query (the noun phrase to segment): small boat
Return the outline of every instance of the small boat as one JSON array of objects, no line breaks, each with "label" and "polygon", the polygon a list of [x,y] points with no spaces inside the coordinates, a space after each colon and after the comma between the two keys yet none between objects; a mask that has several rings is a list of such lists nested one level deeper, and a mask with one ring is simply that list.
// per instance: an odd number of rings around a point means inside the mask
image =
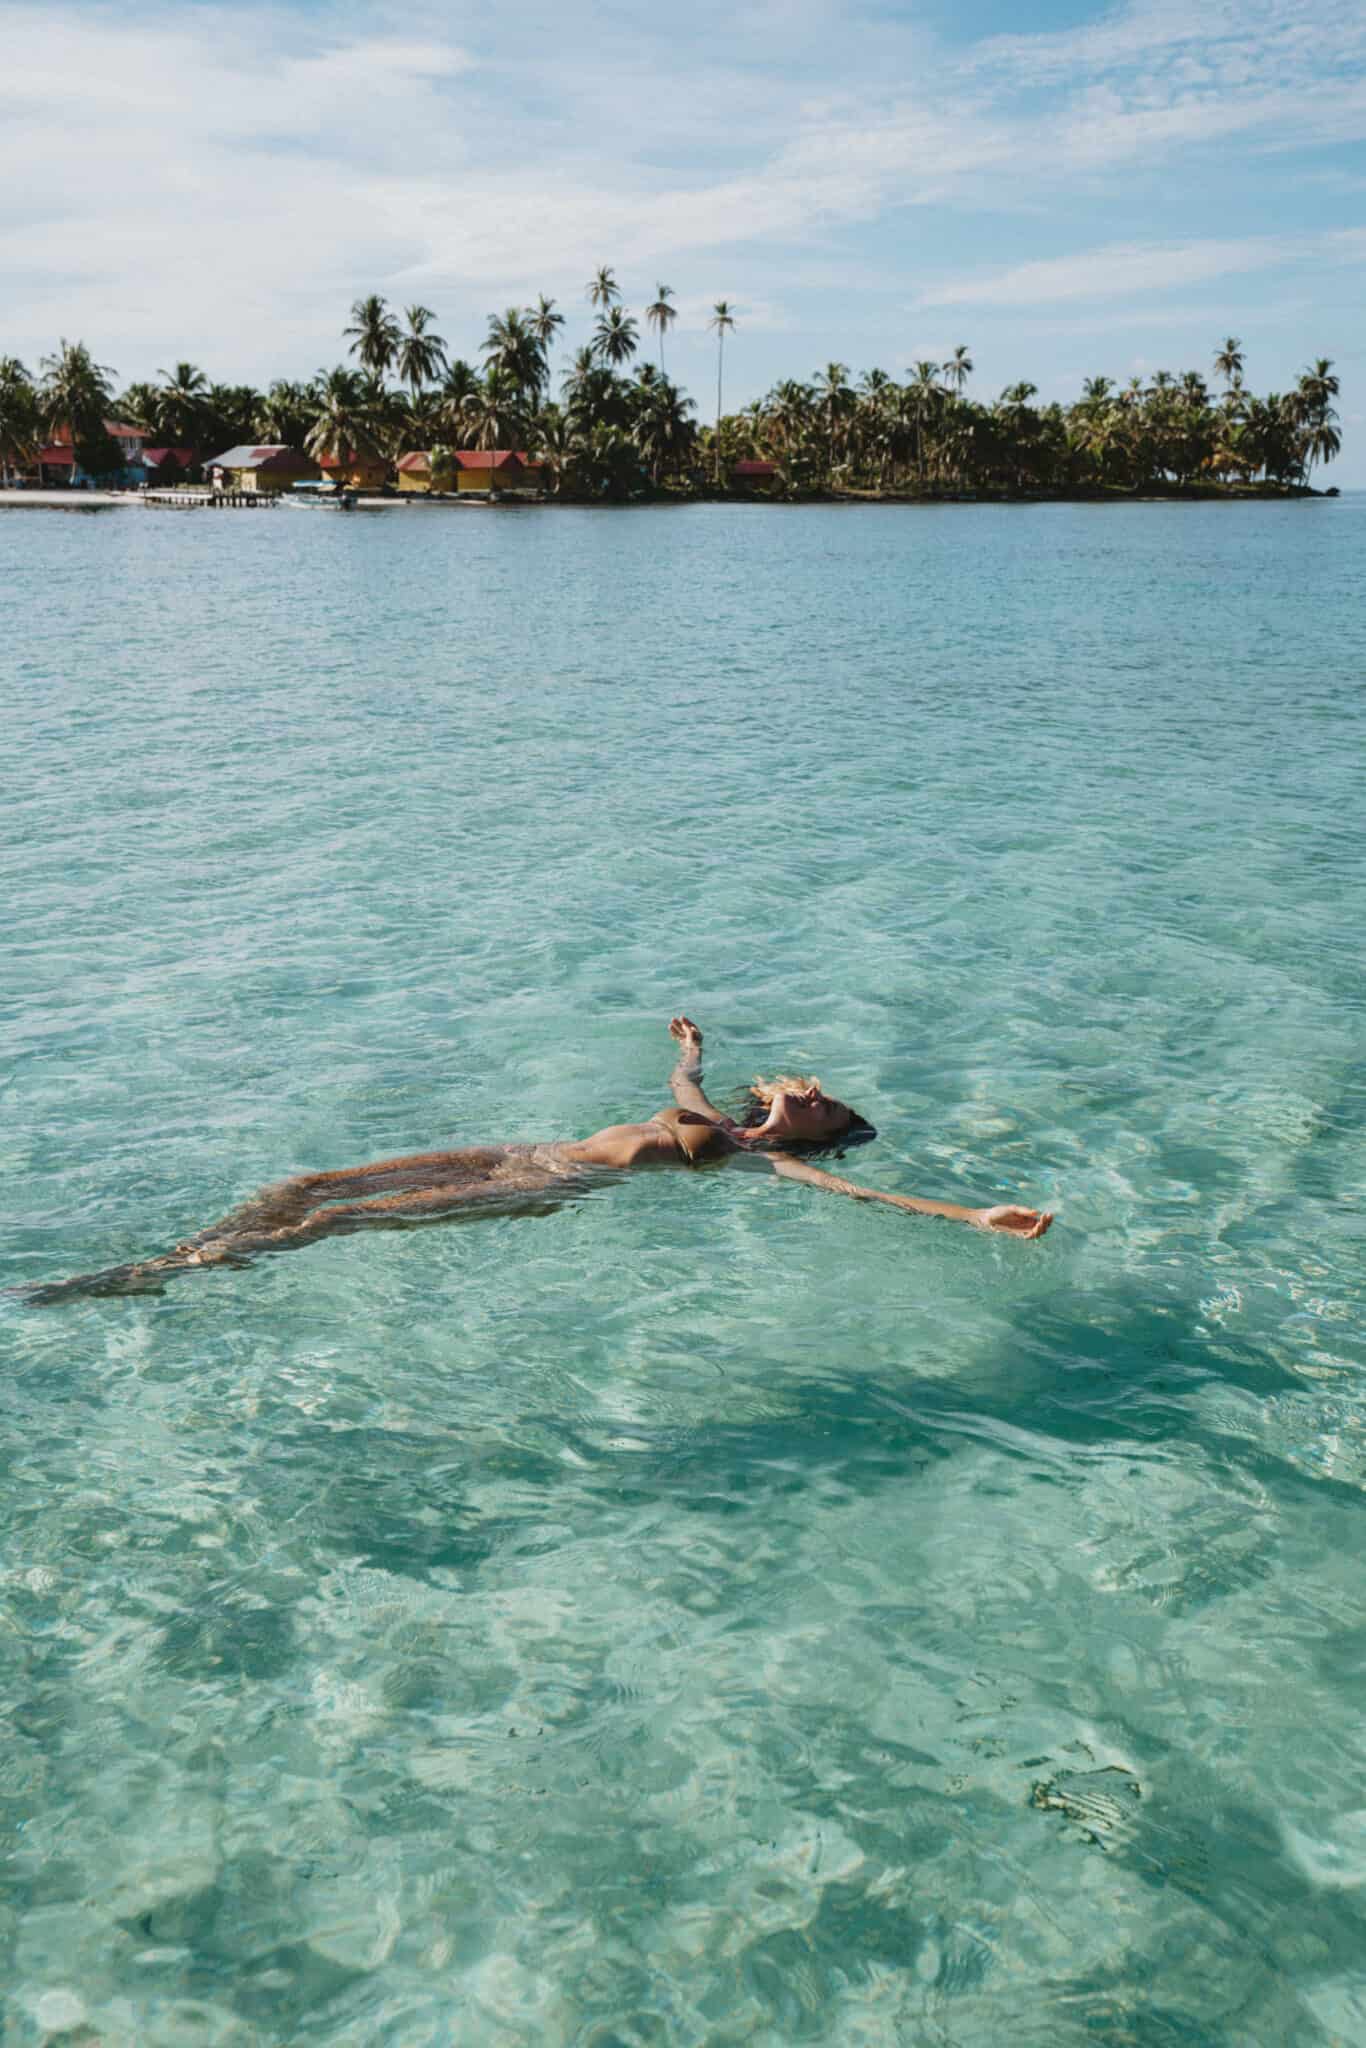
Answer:
[{"label": "small boat", "polygon": [[327,507],[344,510],[356,509],[357,495],[354,489],[341,487],[330,481],[296,483],[285,496],[284,502],[298,506]]}]

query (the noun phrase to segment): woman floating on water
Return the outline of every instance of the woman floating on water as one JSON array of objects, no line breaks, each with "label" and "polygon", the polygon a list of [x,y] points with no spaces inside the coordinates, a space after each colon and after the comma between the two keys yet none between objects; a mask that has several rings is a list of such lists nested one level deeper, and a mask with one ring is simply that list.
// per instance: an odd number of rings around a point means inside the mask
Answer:
[{"label": "woman floating on water", "polygon": [[1030,1239],[1044,1235],[1053,1215],[1014,1205],[975,1208],[876,1191],[824,1172],[799,1155],[872,1138],[873,1128],[846,1105],[825,1095],[817,1080],[788,1076],[753,1083],[744,1125],[717,1110],[702,1090],[702,1031],[682,1015],[668,1026],[681,1050],[670,1081],[676,1105],[642,1123],[613,1125],[577,1142],[499,1145],[413,1155],[337,1171],[300,1175],[267,1188],[243,1206],[163,1256],[16,1292],[44,1306],[74,1296],[156,1291],[167,1278],[194,1269],[242,1263],[258,1255],[295,1250],[326,1236],[370,1228],[391,1228],[519,1210],[544,1212],[608,1175],[659,1168],[743,1165],[827,1191]]}]

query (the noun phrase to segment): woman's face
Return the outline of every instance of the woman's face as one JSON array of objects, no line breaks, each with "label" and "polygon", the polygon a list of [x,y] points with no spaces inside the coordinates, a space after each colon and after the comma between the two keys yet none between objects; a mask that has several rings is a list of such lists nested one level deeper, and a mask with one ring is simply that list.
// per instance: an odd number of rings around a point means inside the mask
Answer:
[{"label": "woman's face", "polygon": [[772,1134],[781,1134],[799,1142],[816,1143],[827,1142],[841,1135],[850,1125],[851,1113],[847,1106],[827,1096],[815,1085],[799,1093],[781,1091],[774,1096],[764,1128]]}]

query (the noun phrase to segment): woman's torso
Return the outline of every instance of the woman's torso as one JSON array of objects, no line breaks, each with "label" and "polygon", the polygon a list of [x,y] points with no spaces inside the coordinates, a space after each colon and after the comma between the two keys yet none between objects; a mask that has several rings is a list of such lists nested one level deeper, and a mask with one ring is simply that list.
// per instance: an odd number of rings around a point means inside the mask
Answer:
[{"label": "woman's torso", "polygon": [[724,1128],[690,1111],[667,1107],[646,1123],[611,1126],[578,1143],[561,1148],[565,1156],[580,1163],[629,1170],[700,1165],[726,1157],[737,1148]]}]

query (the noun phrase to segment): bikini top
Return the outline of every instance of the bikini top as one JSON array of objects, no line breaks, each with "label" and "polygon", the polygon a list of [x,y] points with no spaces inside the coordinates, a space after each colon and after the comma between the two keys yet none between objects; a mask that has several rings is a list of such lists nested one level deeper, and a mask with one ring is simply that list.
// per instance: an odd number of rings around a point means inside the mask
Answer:
[{"label": "bikini top", "polygon": [[[674,1141],[681,1163],[693,1168],[718,1159],[734,1150],[733,1143],[721,1127],[693,1111],[670,1108],[658,1113],[649,1120],[667,1130]],[[680,1124],[696,1135],[691,1145],[681,1136]]]}]

